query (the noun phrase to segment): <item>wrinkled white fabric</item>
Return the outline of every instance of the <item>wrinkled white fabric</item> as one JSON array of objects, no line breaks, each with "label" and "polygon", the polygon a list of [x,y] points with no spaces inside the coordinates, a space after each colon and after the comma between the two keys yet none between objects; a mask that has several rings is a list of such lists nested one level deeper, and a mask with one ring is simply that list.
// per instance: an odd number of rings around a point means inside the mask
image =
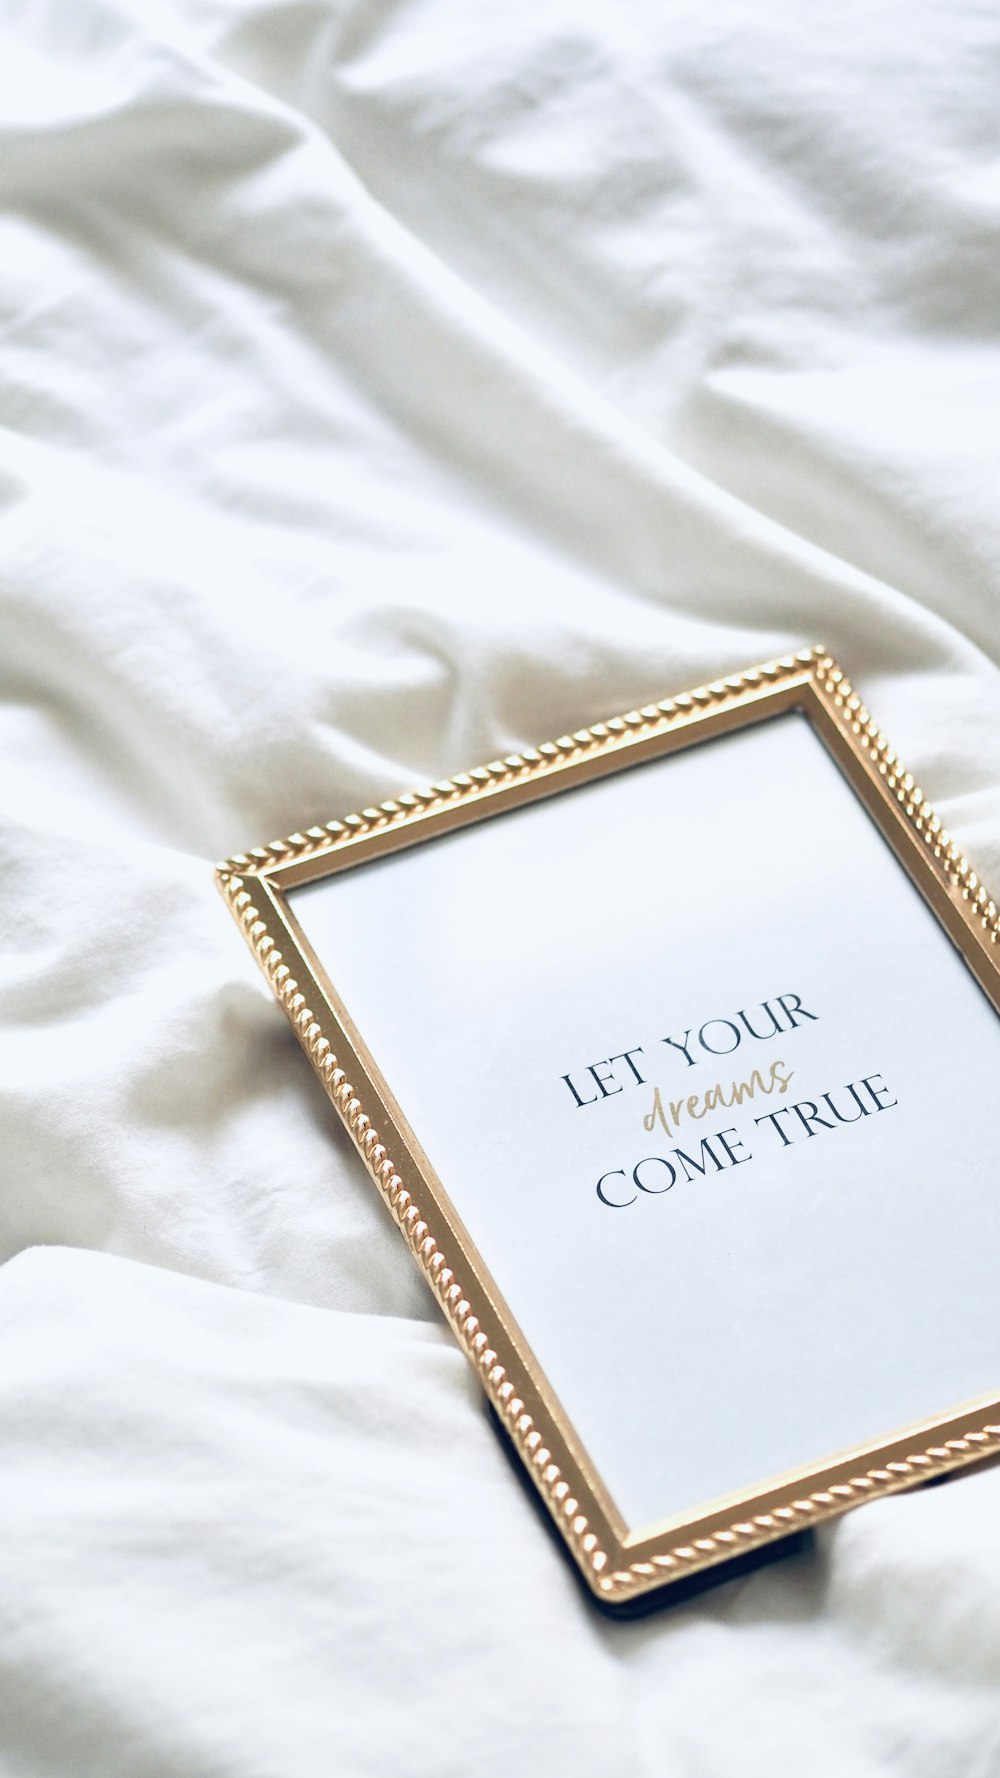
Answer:
[{"label": "wrinkled white fabric", "polygon": [[1000,1769],[1000,1469],[868,1508],[823,1533],[816,1551],[636,1625],[606,1623],[585,1601],[494,1441],[470,1378],[212,888],[211,859],[812,640],[831,646],[988,884],[1000,882],[1000,392],[998,79],[1000,19],[987,5],[739,6],[332,4],[319,0],[37,0],[0,16],[0,846],[3,886],[0,1346],[0,1771],[15,1778],[566,1773],[581,1778],[796,1773],[950,1778]]}]

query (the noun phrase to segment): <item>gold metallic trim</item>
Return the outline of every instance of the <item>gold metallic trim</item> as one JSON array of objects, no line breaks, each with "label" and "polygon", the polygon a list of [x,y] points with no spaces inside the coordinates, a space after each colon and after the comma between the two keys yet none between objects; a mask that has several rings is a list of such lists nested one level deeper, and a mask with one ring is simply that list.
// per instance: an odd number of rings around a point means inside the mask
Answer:
[{"label": "gold metallic trim", "polygon": [[221,862],[216,879],[265,974],[591,1590],[604,1602],[617,1605],[877,1498],[1000,1453],[999,1397],[761,1487],[690,1517],[678,1543],[676,1523],[629,1533],[577,1439],[514,1321],[367,1051],[312,957],[284,898],[290,888],[582,782],[791,709],[802,708],[1000,1013],[1000,911],[878,729],[834,660],[818,646],[619,716]]}]

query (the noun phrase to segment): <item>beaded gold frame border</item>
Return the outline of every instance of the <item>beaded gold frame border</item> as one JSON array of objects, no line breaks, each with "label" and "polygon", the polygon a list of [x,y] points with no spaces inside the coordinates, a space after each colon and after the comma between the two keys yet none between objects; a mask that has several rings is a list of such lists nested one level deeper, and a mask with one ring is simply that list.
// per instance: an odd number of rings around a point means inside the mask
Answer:
[{"label": "beaded gold frame border", "polygon": [[696,1516],[630,1532],[621,1519],[414,1135],[288,907],[286,892],[298,885],[593,778],[796,708],[804,712],[996,1008],[1000,1013],[1000,912],[887,743],[834,660],[817,646],[641,708],[226,860],[217,867],[217,882],[285,1012],[589,1588],[605,1605],[628,1606],[654,1590],[821,1522],[859,1504],[1000,1453],[1000,1397],[971,1404],[947,1420],[931,1422],[746,1494],[712,1504]]}]

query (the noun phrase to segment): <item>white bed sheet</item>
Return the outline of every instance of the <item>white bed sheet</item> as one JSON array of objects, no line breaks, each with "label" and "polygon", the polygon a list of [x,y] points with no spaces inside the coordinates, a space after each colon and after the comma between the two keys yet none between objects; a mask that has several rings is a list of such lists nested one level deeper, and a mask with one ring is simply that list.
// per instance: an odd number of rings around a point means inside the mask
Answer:
[{"label": "white bed sheet", "polygon": [[987,883],[1000,883],[999,15],[979,5],[706,6],[362,4],[45,0],[0,16],[0,824],[5,952],[0,980],[4,1154],[0,1284],[0,1770],[17,1778],[555,1773],[576,1778],[777,1773],[948,1778],[1000,1770],[1000,1470],[875,1506],[823,1532],[815,1552],[637,1625],[607,1624],[586,1605],[489,1432],[472,1382],[213,891],[211,858],[814,639],[837,652]]}]

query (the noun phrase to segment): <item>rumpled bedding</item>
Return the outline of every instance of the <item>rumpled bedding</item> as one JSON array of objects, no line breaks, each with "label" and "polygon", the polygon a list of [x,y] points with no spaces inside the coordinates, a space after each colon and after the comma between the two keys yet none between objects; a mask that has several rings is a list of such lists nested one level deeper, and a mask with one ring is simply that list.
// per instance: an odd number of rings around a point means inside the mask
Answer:
[{"label": "rumpled bedding", "polygon": [[873,1505],[822,1531],[813,1550],[636,1623],[607,1622],[587,1603],[490,1430],[474,1383],[213,889],[212,859],[816,640],[834,650],[987,884],[1000,883],[1000,142],[1000,16],[976,2],[677,7],[377,0],[38,0],[0,15],[0,584],[3,1186],[0,1198],[0,1769],[6,1778],[509,1778],[513,1775],[986,1778],[1000,1770],[1000,1469]]}]

